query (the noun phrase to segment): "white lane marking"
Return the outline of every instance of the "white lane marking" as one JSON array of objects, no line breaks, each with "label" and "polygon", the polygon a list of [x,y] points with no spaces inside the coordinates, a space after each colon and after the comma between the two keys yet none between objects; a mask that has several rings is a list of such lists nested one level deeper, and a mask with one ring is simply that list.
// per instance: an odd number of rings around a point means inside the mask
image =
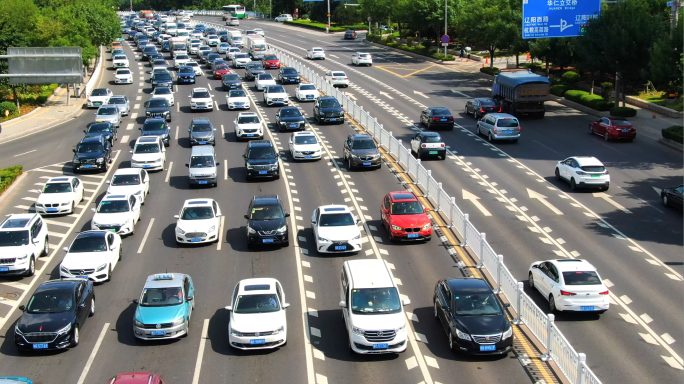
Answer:
[{"label": "white lane marking", "polygon": [[314,358],[316,358],[324,361],[325,360],[325,356],[322,351],[316,348],[314,348],[313,353]]},{"label": "white lane marking", "polygon": [[425,98],[429,98],[428,96],[421,92],[417,91],[414,90],[414,94],[415,94],[419,95]]},{"label": "white lane marking", "polygon": [[316,384],[328,384],[328,381],[326,376],[316,373],[315,376]]},{"label": "white lane marking", "polygon": [[142,95],[138,95],[137,97],[136,95],[136,101],[141,101],[142,99]]},{"label": "white lane marking", "polygon": [[103,340],[110,325],[110,323],[105,323],[101,332],[92,351],[80,376],[76,384],[82,384],[84,383],[90,368],[102,343]]},{"label": "white lane marking", "polygon": [[410,370],[419,365],[415,356],[414,356],[405,360],[406,366],[407,364],[407,369]]},{"label": "white lane marking", "polygon": [[15,155],[12,157],[17,157],[31,153],[37,151],[35,148],[34,150],[33,150],[26,152]]},{"label": "white lane marking", "polygon": [[644,340],[646,342],[653,345],[658,345],[658,342],[654,339],[652,335],[648,334],[640,333],[639,334]]},{"label": "white lane marking", "polygon": [[312,277],[308,275],[304,275],[304,279],[306,282],[310,282],[313,283],[313,279]]},{"label": "white lane marking", "polygon": [[228,167],[227,160],[224,159],[224,180],[227,180],[228,178]]},{"label": "white lane marking", "polygon": [[676,369],[683,370],[684,368],[683,366],[676,361],[673,357],[667,356],[660,356],[672,367]]},{"label": "white lane marking", "polygon": [[134,109],[139,109],[140,108],[140,104],[138,103],[139,104],[134,104],[133,110]]},{"label": "white lane marking", "polygon": [[170,179],[171,172],[173,164],[172,160],[170,163],[169,161],[169,165],[167,169],[167,173],[165,179],[165,183],[168,183]]},{"label": "white lane marking", "polygon": [[477,200],[481,199],[479,197],[469,192],[464,189],[462,189],[463,199],[471,202],[483,215],[488,217],[493,215]]},{"label": "white lane marking", "polygon": [[458,91],[452,89],[451,92],[457,94],[458,94],[464,97],[468,98],[472,98],[472,97],[467,95],[462,92]]},{"label": "white lane marking", "polygon": [[674,343],[675,341],[675,340],[672,336],[667,333],[664,333],[661,337],[666,343],[670,345]]},{"label": "white lane marking", "polygon": [[225,139],[225,135],[224,126],[225,125],[221,124],[221,136],[224,140]]},{"label": "white lane marking", "polygon": [[609,195],[603,192],[598,192],[600,193],[593,193],[593,196],[596,197],[604,199],[607,202],[612,205],[616,208],[624,212],[625,213],[631,214],[632,212],[623,206],[611,199],[611,195]]},{"label": "white lane marking", "polygon": [[310,291],[306,291],[306,297],[313,299],[317,298],[316,297],[314,292]]},{"label": "white lane marking", "polygon": [[222,239],[224,224],[225,216],[221,216],[219,227],[218,236],[217,247],[217,251],[220,251],[222,246]]},{"label": "white lane marking", "polygon": [[563,215],[563,213],[557,208],[548,201],[546,196],[543,195],[539,193],[528,188],[527,189],[527,190],[529,198],[538,200],[541,203],[557,215]]},{"label": "white lane marking", "polygon": [[206,341],[208,338],[208,331],[209,319],[204,319],[203,324],[202,331],[198,353],[193,376],[192,384],[198,384],[200,376],[202,362]]},{"label": "white lane marking", "polygon": [[175,133],[175,140],[179,140],[179,126],[176,126]]},{"label": "white lane marking", "polygon": [[134,124],[132,123],[128,123],[130,124],[127,124],[126,130],[129,131],[134,129]]},{"label": "white lane marking", "polygon": [[52,225],[66,227],[71,227],[72,224],[61,222],[54,220],[46,219],[44,218],[43,220],[44,222],[50,224],[52,227]]},{"label": "white lane marking", "polygon": [[384,96],[388,98],[389,99],[395,99],[387,93],[382,91],[380,92],[379,93],[379,94]]},{"label": "white lane marking", "polygon": [[132,120],[136,120],[138,115],[138,113],[133,113],[130,115]]},{"label": "white lane marking", "polygon": [[154,218],[151,218],[148,226],[142,240],[140,245],[137,251],[138,254],[142,253],[142,251],[146,242],[146,240],[149,234],[151,229],[154,222]]},{"label": "white lane marking", "polygon": [[176,104],[177,110],[177,112],[181,112],[180,111],[179,107],[180,109],[180,103],[178,103]]}]

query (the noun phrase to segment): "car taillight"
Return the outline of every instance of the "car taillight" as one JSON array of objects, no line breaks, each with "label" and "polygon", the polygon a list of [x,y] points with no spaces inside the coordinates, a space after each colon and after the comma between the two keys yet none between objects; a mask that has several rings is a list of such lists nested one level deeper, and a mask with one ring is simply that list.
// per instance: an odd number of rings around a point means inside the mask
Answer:
[{"label": "car taillight", "polygon": [[449,116],[448,118],[447,116],[447,120],[452,121],[453,121],[453,117],[451,116]]},{"label": "car taillight", "polygon": [[607,295],[609,294],[609,290],[607,290],[602,292],[598,293],[601,295]]},{"label": "car taillight", "polygon": [[573,293],[561,290],[560,293],[561,295],[566,296],[573,296],[577,294],[575,293]]},{"label": "car taillight", "polygon": [[485,113],[485,111],[483,107],[481,107],[481,112]]},{"label": "car taillight", "polygon": [[497,112],[501,113],[502,111],[501,107],[499,107],[499,111]]},{"label": "car taillight", "polygon": [[519,130],[523,129],[519,126],[518,129]]},{"label": "car taillight", "polygon": [[342,78],[345,80],[348,80],[348,78],[346,77]]},{"label": "car taillight", "polygon": [[421,144],[421,148],[427,148],[427,145],[425,144]]},{"label": "car taillight", "polygon": [[432,119],[433,121],[437,121],[440,119],[437,117],[433,117]]},{"label": "car taillight", "polygon": [[439,145],[443,148],[446,146],[444,145],[446,144],[442,143]]}]

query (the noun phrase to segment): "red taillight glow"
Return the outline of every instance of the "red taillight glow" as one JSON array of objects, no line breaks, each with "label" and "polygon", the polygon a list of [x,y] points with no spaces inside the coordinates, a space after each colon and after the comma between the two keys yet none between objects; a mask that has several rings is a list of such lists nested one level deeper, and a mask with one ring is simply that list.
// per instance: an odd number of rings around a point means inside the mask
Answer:
[{"label": "red taillight glow", "polygon": [[441,147],[444,148],[445,146],[444,142],[443,144],[442,142]]},{"label": "red taillight glow", "polygon": [[432,119],[433,121],[437,121],[440,119],[437,117],[433,117]]},{"label": "red taillight glow", "polygon": [[609,290],[607,290],[602,292],[598,293],[601,295],[607,295],[609,294]]},{"label": "red taillight glow", "polygon": [[573,293],[561,290],[560,293],[561,295],[566,296],[573,296],[577,294],[575,293]]},{"label": "red taillight glow", "polygon": [[503,111],[502,110],[500,106],[499,109],[498,113],[499,111],[499,113]]},{"label": "red taillight glow", "polygon": [[426,144],[422,144],[421,147],[422,148],[427,148],[427,145]]},{"label": "red taillight glow", "polygon": [[481,107],[481,112],[485,113],[485,111],[483,107]]},{"label": "red taillight glow", "polygon": [[452,121],[453,121],[453,117],[449,116],[451,117],[447,117],[447,120]]},{"label": "red taillight glow", "polygon": [[518,129],[519,130],[523,129],[519,126]]}]

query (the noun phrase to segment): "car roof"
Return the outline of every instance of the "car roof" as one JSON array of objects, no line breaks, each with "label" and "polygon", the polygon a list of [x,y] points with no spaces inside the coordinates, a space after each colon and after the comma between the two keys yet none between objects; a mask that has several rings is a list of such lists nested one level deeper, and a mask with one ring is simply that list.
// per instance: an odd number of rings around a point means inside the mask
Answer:
[{"label": "car roof", "polygon": [[275,284],[277,280],[273,278],[251,278],[242,280],[238,284],[239,286],[238,295],[263,294],[266,293],[276,293]]},{"label": "car roof", "polygon": [[14,230],[27,229],[28,226],[37,215],[33,213],[26,213],[22,214],[12,214],[7,216],[0,224],[0,228],[6,231],[9,230]]},{"label": "car roof", "polygon": [[81,140],[79,143],[87,143],[94,142],[101,143],[102,141],[102,137],[101,135],[97,135],[95,136],[87,136],[82,139]]},{"label": "car roof", "polygon": [[323,48],[319,47],[312,47],[311,50],[313,50],[318,49],[323,50]]},{"label": "car roof", "polygon": [[596,271],[595,267],[587,261],[582,259],[558,259],[554,260],[549,260],[547,261],[553,263],[560,272],[575,271]]},{"label": "car roof", "polygon": [[136,144],[141,143],[155,143],[161,140],[161,137],[154,135],[156,136],[141,136],[136,140]]},{"label": "car roof", "polygon": [[144,288],[156,288],[177,287],[181,287],[183,284],[183,279],[185,276],[185,274],[179,273],[162,273],[160,274],[154,274],[148,276],[144,285]]},{"label": "car roof", "polygon": [[183,207],[187,207],[206,206],[211,206],[214,200],[210,198],[196,198],[194,199],[188,199],[184,201]]},{"label": "car roof", "polygon": [[78,279],[62,279],[58,280],[50,280],[46,281],[39,285],[37,289],[34,291],[34,295],[38,292],[43,290],[54,289],[73,289],[79,282],[84,280]]},{"label": "car roof", "polygon": [[262,195],[260,196],[253,196],[252,203],[253,201],[253,205],[259,206],[264,205],[268,205],[279,204],[280,202],[278,195]]},{"label": "car roof", "polygon": [[206,122],[211,124],[211,120],[210,122],[209,118],[203,117],[199,117],[201,118],[194,118],[190,121],[193,123]]},{"label": "car roof", "polygon": [[113,99],[117,99],[122,98],[126,99],[128,98],[124,95],[112,95],[114,96],[110,96],[109,102],[110,101]]},{"label": "car roof", "polygon": [[330,100],[328,99],[338,100],[335,97],[331,96],[322,96],[318,98],[319,102],[321,100]]},{"label": "car roof", "polygon": [[356,260],[349,260],[344,263],[347,267],[350,273],[350,278],[352,282],[352,289],[375,288],[381,288],[394,287],[395,285],[388,267],[384,260],[378,259],[358,259]]},{"label": "car roof", "polygon": [[99,238],[103,237],[110,232],[102,230],[92,230],[88,231],[80,232],[76,237],[77,239],[90,238]]},{"label": "car roof", "polygon": [[446,282],[451,288],[454,292],[464,292],[485,294],[492,293],[491,287],[483,279],[475,278],[453,278],[451,279],[447,279]]},{"label": "car roof", "polygon": [[323,214],[346,213],[351,213],[350,208],[344,205],[325,205],[318,207],[320,211],[320,213]]},{"label": "car roof", "polygon": [[208,93],[208,89],[207,88],[199,87],[198,88],[194,88],[193,87],[192,92],[198,92],[207,91]]},{"label": "car roof", "polygon": [[514,116],[506,113],[491,113],[487,115],[496,118],[497,120],[500,119],[516,119],[518,118]]},{"label": "car roof", "polygon": [[299,132],[294,132],[293,135],[296,136],[314,136],[315,138],[315,134],[313,132],[307,131],[301,131]]},{"label": "car roof", "polygon": [[258,116],[255,112],[240,112],[238,115],[238,117],[255,116],[259,117]]},{"label": "car roof", "polygon": [[140,174],[141,170],[141,168],[118,168],[114,173],[114,175],[136,175]]},{"label": "car roof", "polygon": [[421,134],[423,136],[439,136],[441,135],[437,132],[429,131],[422,131]]},{"label": "car roof", "polygon": [[591,156],[572,156],[572,158],[576,160],[579,164],[581,166],[603,166],[603,163],[595,157]]},{"label": "car roof", "polygon": [[146,118],[146,121],[145,119],[144,124],[148,123],[149,122],[161,122],[166,123],[166,120],[162,118],[159,118],[156,117],[152,118]]},{"label": "car roof", "polygon": [[214,155],[214,153],[213,146],[208,146],[200,145],[198,146],[193,146],[191,150],[191,156],[205,156]]},{"label": "car roof", "polygon": [[57,177],[49,179],[46,183],[57,182],[69,182],[76,177],[70,176],[59,176],[61,177]]},{"label": "car roof", "polygon": [[134,372],[130,373],[126,373],[120,374],[113,378],[108,381],[107,384],[148,384],[158,377],[157,375],[147,372]]},{"label": "car roof", "polygon": [[417,197],[411,192],[407,191],[396,191],[388,193],[393,201],[418,201]]}]

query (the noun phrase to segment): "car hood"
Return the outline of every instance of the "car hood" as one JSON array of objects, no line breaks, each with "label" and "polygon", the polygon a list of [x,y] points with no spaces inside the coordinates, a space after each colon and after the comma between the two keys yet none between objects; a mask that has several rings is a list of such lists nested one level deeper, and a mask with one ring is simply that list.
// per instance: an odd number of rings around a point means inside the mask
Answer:
[{"label": "car hood", "polygon": [[305,118],[302,116],[281,116],[279,120],[282,122],[300,122],[305,121]]},{"label": "car hood", "polygon": [[285,325],[286,323],[285,311],[281,311],[264,313],[244,314],[231,312],[231,317],[230,324],[231,328],[240,332],[245,333],[262,332],[273,331]]},{"label": "car hood", "polygon": [[133,154],[132,156],[132,160],[139,161],[152,161],[158,159],[162,157],[162,153],[145,153],[143,154]]},{"label": "car hood", "polygon": [[422,227],[430,222],[430,221],[426,213],[420,213],[422,214],[402,215],[391,215],[391,224],[399,226],[403,228],[414,227]]},{"label": "car hood", "polygon": [[[239,102],[248,103],[249,101],[248,97],[227,97],[227,101],[232,103],[237,102]],[[240,124],[240,127],[244,129],[245,128],[255,128],[255,126],[259,126],[261,124],[255,123],[257,124]]]},{"label": "car hood", "polygon": [[98,224],[124,224],[131,216],[131,212],[106,213],[100,213],[96,212],[93,217],[92,221]]},{"label": "car hood", "polygon": [[189,175],[192,176],[206,176],[212,174],[216,174],[216,168],[215,166],[213,167],[195,167],[189,168]]},{"label": "car hood", "polygon": [[380,153],[377,149],[352,149],[351,152],[356,155],[359,156],[374,156]]},{"label": "car hood", "polygon": [[212,131],[208,132],[191,132],[190,134],[192,138],[194,138],[199,139],[204,138],[208,139],[213,137],[214,136],[214,132]]},{"label": "car hood", "polygon": [[62,261],[61,265],[69,269],[83,269],[96,268],[104,263],[110,261],[111,254],[108,252],[84,252],[82,253],[67,253]]},{"label": "car hood", "polygon": [[86,132],[85,137],[91,137],[104,136],[106,139],[110,139],[112,137],[112,133],[110,132],[93,132],[91,133],[87,133]]},{"label": "car hood", "polygon": [[506,321],[505,317],[502,313],[501,315],[487,316],[455,316],[456,321],[460,326],[461,329],[467,333],[478,335],[489,335],[503,332]]},{"label": "car hood", "polygon": [[251,59],[249,58],[235,58],[236,63],[237,62],[244,63],[251,62]]},{"label": "car hood", "polygon": [[212,218],[213,219],[199,220],[178,220],[176,226],[176,227],[181,229],[185,232],[208,232],[211,227],[218,225],[218,219]]},{"label": "car hood", "polygon": [[69,312],[36,314],[32,313],[23,313],[17,323],[17,326],[22,333],[41,332],[54,332],[63,328],[73,320],[74,316],[73,312],[67,311]]},{"label": "car hood", "polygon": [[2,258],[9,258],[22,257],[30,253],[31,249],[26,245],[19,246],[14,246],[2,247]]},{"label": "car hood", "polygon": [[181,77],[195,77],[195,73],[194,68],[192,72],[188,72],[178,73],[178,76]]},{"label": "car hood", "polygon": [[203,102],[208,103],[212,102],[212,99],[210,98],[191,98],[191,102]]},{"label": "car hood", "polygon": [[[259,129],[263,126],[259,123],[251,123],[247,124],[243,123],[238,125],[238,129]],[[236,100],[243,99],[241,98],[232,98],[231,101],[232,102]],[[247,101],[246,99],[243,101]]]},{"label": "car hood", "polygon": [[92,153],[75,153],[74,156],[77,159],[91,159],[104,158],[105,156],[105,152],[96,152]]},{"label": "car hood", "polygon": [[146,109],[147,112],[154,113],[159,113],[166,112],[170,111],[170,108],[166,107],[150,107]]},{"label": "car hood", "polygon": [[41,193],[35,203],[41,204],[52,203],[61,203],[68,202],[72,201],[73,197],[73,192],[69,192],[67,193]]},{"label": "car hood", "polygon": [[[169,134],[169,131],[167,130],[157,130],[147,131],[143,130],[142,132],[141,130],[141,136],[163,136]],[[135,156],[141,156],[141,154],[136,154]],[[137,157],[135,158],[138,159]]]},{"label": "car hood", "polygon": [[277,163],[277,159],[275,158],[271,158],[273,159],[248,159],[246,160],[247,164],[252,165],[272,165]]},{"label": "car hood", "polygon": [[252,70],[248,70],[245,72],[252,74],[252,75],[256,75],[265,73],[265,70],[263,69],[250,69]]},{"label": "car hood", "polygon": [[95,117],[95,121],[98,122],[108,122],[115,121],[119,119],[117,115],[96,115]]},{"label": "car hood", "polygon": [[107,190],[107,194],[116,195],[121,195],[134,194],[139,191],[143,191],[143,184],[136,185],[132,185],[114,186],[110,185]]},{"label": "car hood", "polygon": [[266,97],[271,98],[282,98],[286,99],[288,98],[288,94],[285,92],[271,92],[267,94]]},{"label": "car hood", "polygon": [[293,149],[296,151],[316,151],[321,150],[321,146],[318,144],[293,144]]},{"label": "car hood", "polygon": [[298,74],[292,74],[285,73],[281,74],[281,77],[286,78],[298,78],[301,76]]},{"label": "car hood", "polygon": [[225,79],[221,81],[223,82],[221,83],[226,84],[241,84],[241,80],[238,79],[230,80]]},{"label": "car hood", "polygon": [[346,241],[350,240],[354,237],[360,235],[360,231],[356,225],[351,225],[347,226],[340,226],[322,227],[318,227],[318,236],[324,238],[328,239],[332,241]]},{"label": "car hood", "polygon": [[165,323],[169,323],[180,317],[185,317],[186,313],[186,305],[182,304],[177,305],[153,307],[138,306],[135,315],[135,319],[145,324]]},{"label": "car hood", "polygon": [[264,231],[272,231],[282,227],[287,224],[285,218],[281,219],[271,220],[249,220],[249,227],[255,230]]},{"label": "car hood", "polygon": [[326,108],[320,108],[320,111],[324,113],[339,112],[343,112],[343,109],[340,107],[330,107]]},{"label": "car hood", "polygon": [[406,321],[402,311],[398,313],[380,314],[357,314],[351,313],[352,320],[354,326],[367,331],[390,330],[395,330],[405,325]]}]

